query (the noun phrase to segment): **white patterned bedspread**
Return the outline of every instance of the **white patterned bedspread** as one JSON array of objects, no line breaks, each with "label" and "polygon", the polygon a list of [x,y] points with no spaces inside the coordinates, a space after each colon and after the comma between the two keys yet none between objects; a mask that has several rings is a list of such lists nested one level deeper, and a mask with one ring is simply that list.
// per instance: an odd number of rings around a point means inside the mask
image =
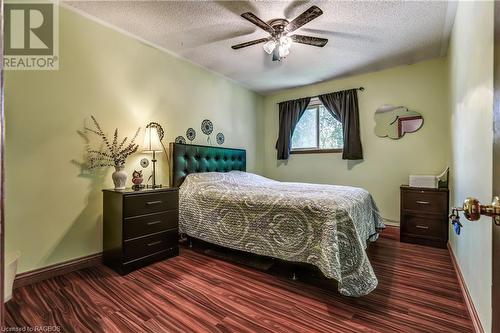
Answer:
[{"label": "white patterned bedspread", "polygon": [[307,263],[317,266],[327,278],[338,280],[339,292],[344,295],[356,297],[366,295],[376,288],[378,282],[365,251],[369,242],[377,239],[379,229],[384,227],[375,204],[370,193],[363,189],[354,187],[282,182],[271,180],[254,174],[238,171],[224,173],[194,173],[187,176],[180,188],[180,231],[192,237],[222,246],[289,261]]}]

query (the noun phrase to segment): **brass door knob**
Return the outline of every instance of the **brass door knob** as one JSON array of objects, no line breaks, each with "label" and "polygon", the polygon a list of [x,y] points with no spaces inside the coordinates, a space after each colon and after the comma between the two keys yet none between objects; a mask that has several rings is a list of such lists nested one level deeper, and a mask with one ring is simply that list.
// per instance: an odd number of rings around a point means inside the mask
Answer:
[{"label": "brass door knob", "polygon": [[470,197],[464,201],[462,209],[466,218],[471,221],[478,221],[482,215],[489,216],[494,219],[495,224],[500,225],[500,202],[499,197],[495,196],[492,201],[491,205],[482,205],[476,198]]},{"label": "brass door knob", "polygon": [[469,197],[463,201],[463,211],[466,218],[471,221],[476,221],[480,219],[481,213],[481,205],[479,201],[475,198],[471,197]]}]

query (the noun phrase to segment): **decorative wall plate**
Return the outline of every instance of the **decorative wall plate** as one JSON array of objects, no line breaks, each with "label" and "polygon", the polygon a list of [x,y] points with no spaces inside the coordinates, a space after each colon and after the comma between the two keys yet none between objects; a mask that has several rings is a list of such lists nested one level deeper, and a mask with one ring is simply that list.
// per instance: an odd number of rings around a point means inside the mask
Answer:
[{"label": "decorative wall plate", "polygon": [[202,121],[201,128],[203,133],[207,135],[210,135],[212,133],[213,129],[213,125],[211,121],[207,119],[206,119]]},{"label": "decorative wall plate", "polygon": [[225,139],[225,138],[223,133],[218,133],[216,136],[216,140],[219,145],[222,145],[224,143]]},{"label": "decorative wall plate", "polygon": [[175,138],[175,143],[178,143],[185,144],[186,142],[185,138],[183,136],[179,136]]},{"label": "decorative wall plate", "polygon": [[145,168],[149,166],[149,160],[147,158],[143,158],[142,160],[141,158],[140,165],[144,168]]},{"label": "decorative wall plate", "polygon": [[196,135],[196,131],[192,128],[188,128],[186,132],[186,136],[188,140],[193,141],[195,139]]}]

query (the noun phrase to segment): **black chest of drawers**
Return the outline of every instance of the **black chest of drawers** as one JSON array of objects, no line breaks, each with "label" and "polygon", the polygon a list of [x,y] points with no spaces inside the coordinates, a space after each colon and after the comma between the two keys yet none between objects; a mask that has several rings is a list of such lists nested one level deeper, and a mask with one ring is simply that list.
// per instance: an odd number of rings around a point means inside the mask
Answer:
[{"label": "black chest of drawers", "polygon": [[103,262],[122,275],[154,262],[178,255],[178,188],[163,188],[140,191],[126,190],[122,191],[108,190],[103,190]]},{"label": "black chest of drawers", "polygon": [[401,218],[400,240],[406,242],[437,247],[446,248],[448,239],[449,226],[448,221],[449,197],[449,193],[448,189],[416,188],[402,185],[400,189],[401,191]]}]

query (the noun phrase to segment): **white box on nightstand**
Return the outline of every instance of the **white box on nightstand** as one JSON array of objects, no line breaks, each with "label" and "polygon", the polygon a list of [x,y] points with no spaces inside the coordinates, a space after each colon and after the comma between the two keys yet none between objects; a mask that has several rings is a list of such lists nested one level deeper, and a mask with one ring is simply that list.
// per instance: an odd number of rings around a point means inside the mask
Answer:
[{"label": "white box on nightstand", "polygon": [[438,177],[431,175],[410,175],[409,178],[409,186],[412,187],[433,188],[438,188]]}]

